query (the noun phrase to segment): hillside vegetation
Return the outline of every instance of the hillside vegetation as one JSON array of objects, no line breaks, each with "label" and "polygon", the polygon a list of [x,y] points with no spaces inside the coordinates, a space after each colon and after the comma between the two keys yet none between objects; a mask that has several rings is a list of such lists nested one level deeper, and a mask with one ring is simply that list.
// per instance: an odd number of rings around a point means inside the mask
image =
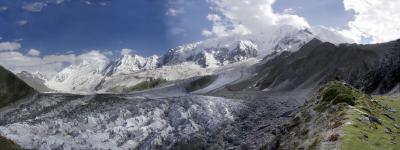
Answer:
[{"label": "hillside vegetation", "polygon": [[291,123],[284,126],[284,134],[280,139],[280,149],[339,149],[348,150],[383,149],[388,150],[393,149],[400,149],[400,126],[398,122],[400,118],[400,98],[392,97],[384,97],[380,96],[372,97],[365,94],[361,91],[352,87],[344,82],[334,81],[322,86],[316,95],[304,105],[294,118]]},{"label": "hillside vegetation", "polygon": [[216,80],[217,76],[214,76],[210,75],[208,76],[204,76],[197,79],[191,82],[187,85],[186,84],[185,88],[187,92],[192,92],[198,90],[199,90],[208,86],[213,82]]},{"label": "hillside vegetation", "polygon": [[127,87],[122,87],[118,86],[110,89],[106,92],[121,93],[126,93],[138,91],[141,91],[154,88],[159,86],[164,83],[168,81],[167,80],[162,78],[156,78],[158,79],[153,79],[146,81],[141,82],[133,86]]},{"label": "hillside vegetation", "polygon": [[163,83],[167,82],[168,81],[162,78],[158,78],[156,79],[150,80],[148,81],[144,81],[134,86],[130,87],[126,89],[125,88],[125,92],[141,91],[144,90],[154,88],[162,84]]}]

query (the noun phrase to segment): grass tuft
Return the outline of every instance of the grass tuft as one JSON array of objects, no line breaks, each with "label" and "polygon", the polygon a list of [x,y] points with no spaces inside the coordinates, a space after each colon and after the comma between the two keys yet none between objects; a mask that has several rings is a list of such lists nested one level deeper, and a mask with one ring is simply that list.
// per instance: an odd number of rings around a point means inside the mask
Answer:
[{"label": "grass tuft", "polygon": [[353,88],[350,87],[342,83],[338,82],[333,82],[332,84],[328,84],[328,87],[324,90],[323,95],[323,101],[328,102],[332,102],[333,104],[346,103],[350,105],[354,106],[356,102],[355,101],[356,99],[353,94]]}]

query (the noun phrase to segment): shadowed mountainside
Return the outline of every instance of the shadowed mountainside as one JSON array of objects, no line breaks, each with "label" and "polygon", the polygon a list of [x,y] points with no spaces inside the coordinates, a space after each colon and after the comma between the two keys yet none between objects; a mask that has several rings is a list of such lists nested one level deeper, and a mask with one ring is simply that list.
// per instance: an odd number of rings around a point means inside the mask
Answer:
[{"label": "shadowed mountainside", "polygon": [[377,68],[367,74],[366,78],[365,78],[363,86],[365,91],[368,93],[380,94],[393,93],[398,93],[400,90],[398,86],[398,84],[400,81],[400,40],[397,40],[392,48],[389,49],[382,58]]},{"label": "shadowed mountainside", "polygon": [[[395,41],[386,43],[366,45],[350,44],[342,44],[337,46],[327,42],[322,42],[317,39],[313,39],[298,51],[293,53],[288,52],[284,52],[264,63],[259,65],[257,75],[250,79],[234,85],[228,86],[227,89],[232,90],[240,90],[244,87],[254,88],[260,90],[266,90],[289,91],[299,89],[303,89],[314,88],[320,85],[336,79],[343,80],[356,87],[363,89],[369,87],[368,93],[380,87],[378,86],[369,86],[369,84],[377,82],[379,86],[384,78],[393,82],[394,85],[397,85],[396,74],[400,67],[396,61],[399,55],[394,55],[394,50],[398,49],[400,41]],[[387,65],[383,65],[388,57],[393,61]],[[378,74],[380,78],[374,77],[374,74]],[[381,71],[385,69],[388,73]],[[393,85],[389,88],[395,88]]]},{"label": "shadowed mountainside", "polygon": [[27,84],[20,79],[15,75],[9,71],[0,66],[0,108],[17,101],[21,99],[29,96],[35,93],[36,91]]},{"label": "shadowed mountainside", "polygon": [[28,72],[24,71],[20,72],[22,73],[18,73],[15,75],[26,83],[31,87],[38,91],[39,92],[50,92],[55,91],[49,88],[45,85],[45,80],[38,77]]},{"label": "shadowed mountainside", "polygon": [[[19,100],[23,98],[25,98],[35,93],[36,91],[12,73],[9,71],[0,66],[0,108],[4,107]],[[0,135],[0,149],[20,149],[20,147],[13,142],[5,138]]]}]

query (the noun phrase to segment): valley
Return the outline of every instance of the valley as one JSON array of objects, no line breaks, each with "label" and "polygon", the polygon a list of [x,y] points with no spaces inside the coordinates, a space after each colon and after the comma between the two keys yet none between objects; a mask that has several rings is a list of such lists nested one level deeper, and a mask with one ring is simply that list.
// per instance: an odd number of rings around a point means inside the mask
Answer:
[{"label": "valley", "polygon": [[0,0],[0,150],[400,150],[400,0],[171,0]]}]

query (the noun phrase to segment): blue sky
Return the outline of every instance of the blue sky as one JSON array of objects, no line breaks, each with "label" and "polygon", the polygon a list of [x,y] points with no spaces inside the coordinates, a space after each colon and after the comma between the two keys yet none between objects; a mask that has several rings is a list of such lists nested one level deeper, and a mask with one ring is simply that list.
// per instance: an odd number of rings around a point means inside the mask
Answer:
[{"label": "blue sky", "polygon": [[[145,0],[141,1],[115,1],[111,2],[103,1],[103,6],[98,2],[89,4],[79,1],[64,2],[60,4],[50,4],[38,12],[27,11],[21,8],[25,1],[11,2],[8,0],[1,0],[0,3],[9,7],[8,10],[0,14],[0,34],[4,41],[9,41],[22,39],[21,44],[26,48],[33,48],[41,50],[42,54],[57,53],[62,53],[66,51],[80,51],[92,49],[107,50],[118,50],[124,48],[130,48],[140,50],[147,50],[139,53],[147,54],[157,53],[162,49],[169,46],[166,32],[167,28],[165,21],[165,5],[163,1],[149,1]],[[23,20],[27,20],[25,25],[18,24],[17,22]]]},{"label": "blue sky", "polygon": [[[94,49],[117,53],[123,48],[127,48],[134,49],[136,53],[147,56],[154,54],[163,54],[167,49],[187,43],[203,40],[207,38],[201,34],[203,29],[211,28],[212,23],[205,18],[210,11],[209,4],[204,0],[90,0],[0,0],[0,7],[7,7],[5,11],[0,11],[0,33],[1,41],[16,41],[22,44],[21,51],[27,51],[32,48],[39,50],[42,55],[55,54],[64,54],[68,52],[79,53]],[[344,10],[343,2],[338,0],[277,0],[272,7],[276,12],[283,13],[291,13],[304,17],[311,25],[316,26],[321,25],[336,28],[342,28],[346,26],[349,21],[353,19],[354,14]],[[168,13],[170,9],[176,10],[174,14]]]}]

